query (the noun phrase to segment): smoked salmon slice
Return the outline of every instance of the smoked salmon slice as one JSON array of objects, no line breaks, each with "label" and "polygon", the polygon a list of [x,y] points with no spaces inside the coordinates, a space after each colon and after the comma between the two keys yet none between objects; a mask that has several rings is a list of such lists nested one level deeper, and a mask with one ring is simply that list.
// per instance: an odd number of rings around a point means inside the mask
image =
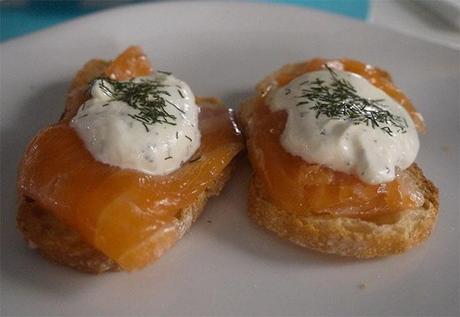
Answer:
[{"label": "smoked salmon slice", "polygon": [[332,170],[322,165],[307,163],[299,157],[290,154],[280,145],[280,137],[286,124],[287,114],[283,111],[272,112],[265,102],[264,98],[273,84],[282,86],[288,83],[293,79],[305,73],[320,70],[326,67],[348,71],[358,74],[369,80],[372,84],[384,91],[402,105],[410,114],[419,130],[425,130],[423,119],[406,96],[392,84],[391,79],[386,72],[357,61],[347,59],[335,60],[318,59],[303,63],[287,65],[270,77],[260,83],[258,87],[259,95],[254,102],[255,107],[251,120],[251,136],[247,141],[249,157],[255,172],[255,177],[264,198],[272,203],[281,210],[289,210],[298,214],[322,213],[339,216],[370,218],[402,210],[418,207],[423,201],[423,195],[417,192],[417,187],[413,180],[401,173],[394,181],[385,184],[373,185],[364,183],[354,176]]},{"label": "smoked salmon slice", "polygon": [[27,149],[20,167],[18,182],[20,194],[34,200],[43,208],[53,213],[57,218],[80,234],[85,241],[113,260],[125,270],[130,271],[141,268],[159,256],[179,238],[175,224],[182,211],[194,204],[197,200],[230,164],[232,160],[243,148],[242,138],[234,123],[232,111],[223,106],[200,104],[199,124],[202,137],[200,147],[196,155],[178,170],[165,176],[153,176],[132,170],[115,167],[96,161],[74,130],[68,124],[86,98],[86,92],[89,82],[99,76],[104,75],[118,80],[147,75],[152,72],[152,67],[140,49],[136,47],[131,47],[111,63],[98,60],[90,61],[77,75],[72,84],[61,121],[39,132]]}]

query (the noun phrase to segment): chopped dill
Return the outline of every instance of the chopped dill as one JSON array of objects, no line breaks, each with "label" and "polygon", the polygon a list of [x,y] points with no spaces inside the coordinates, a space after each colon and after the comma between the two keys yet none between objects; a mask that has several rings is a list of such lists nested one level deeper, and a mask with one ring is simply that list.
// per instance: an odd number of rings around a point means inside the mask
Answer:
[{"label": "chopped dill", "polygon": [[[142,123],[148,132],[149,130],[148,126],[156,123],[176,125],[176,116],[168,112],[166,108],[168,103],[176,108],[179,112],[184,113],[184,111],[165,98],[165,96],[170,96],[170,93],[164,89],[167,85],[164,83],[164,79],[160,77],[153,80],[142,80],[138,83],[131,80],[124,82],[117,81],[106,77],[94,79],[93,84],[98,80],[99,86],[104,93],[112,97],[112,100],[118,100],[126,103],[131,107],[138,110],[136,115],[129,114],[130,117]],[[161,73],[170,74],[165,72]]]},{"label": "chopped dill", "polygon": [[185,135],[186,138],[191,142],[192,142],[192,138],[188,137],[190,136]]},{"label": "chopped dill", "polygon": [[408,124],[405,118],[394,114],[387,110],[387,106],[383,103],[383,99],[368,99],[358,95],[357,91],[353,85],[347,79],[339,79],[336,72],[326,65],[332,79],[332,83],[326,86],[324,81],[318,78],[313,81],[303,81],[300,86],[309,85],[301,90],[300,100],[296,106],[300,106],[312,103],[315,104],[309,108],[316,111],[316,118],[323,115],[336,120],[351,120],[355,125],[360,124],[365,124],[374,128],[379,128],[392,137],[394,132],[393,128],[399,133],[407,133]]},{"label": "chopped dill", "polygon": [[168,160],[174,158],[171,156],[169,156],[164,159],[164,160]]}]

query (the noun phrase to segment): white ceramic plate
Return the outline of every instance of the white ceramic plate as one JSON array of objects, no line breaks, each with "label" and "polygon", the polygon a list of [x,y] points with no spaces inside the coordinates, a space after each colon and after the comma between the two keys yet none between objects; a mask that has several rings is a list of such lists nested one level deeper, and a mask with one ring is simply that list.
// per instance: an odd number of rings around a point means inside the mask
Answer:
[{"label": "white ceramic plate", "polygon": [[[1,263],[2,315],[274,315],[458,315],[459,311],[459,90],[459,52],[354,21],[300,8],[242,3],[172,2],[128,7],[90,16],[1,45],[1,168],[2,200]],[[252,223],[245,214],[249,166],[245,163],[239,168],[221,196],[212,200],[190,233],[154,265],[134,274],[118,273],[95,276],[83,274],[49,263],[27,247],[15,227],[15,179],[18,162],[27,144],[39,128],[57,120],[62,110],[67,87],[74,73],[84,62],[93,57],[111,58],[131,44],[140,44],[159,68],[172,71],[190,83],[197,95],[217,95],[234,107],[252,92],[253,85],[265,75],[285,63],[319,56],[332,57],[348,56],[381,66],[391,72],[396,82],[412,99],[426,119],[429,132],[421,137],[422,147],[417,161],[441,190],[441,211],[439,221],[431,238],[421,246],[403,255],[368,261],[357,261],[308,251],[281,240]]]}]

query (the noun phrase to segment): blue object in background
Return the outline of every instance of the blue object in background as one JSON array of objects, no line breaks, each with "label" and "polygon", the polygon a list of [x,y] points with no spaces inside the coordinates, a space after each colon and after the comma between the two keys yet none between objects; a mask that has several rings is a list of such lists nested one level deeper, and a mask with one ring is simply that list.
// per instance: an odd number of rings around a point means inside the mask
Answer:
[{"label": "blue object in background", "polygon": [[[55,0],[51,1],[29,0],[12,0],[0,2],[0,42],[51,26],[86,14],[98,11],[102,9],[144,1],[146,0],[101,0],[97,1],[93,0],[71,0],[59,1]],[[365,20],[367,17],[369,9],[369,0],[255,0],[258,2],[282,3],[303,6],[343,15],[358,19]]]},{"label": "blue object in background", "polygon": [[329,12],[343,15],[357,19],[364,20],[367,18],[369,10],[369,0],[260,0],[260,2],[282,3],[303,6],[311,8]]},{"label": "blue object in background", "polygon": [[29,1],[7,1],[0,3],[0,18],[1,22],[0,37],[0,41],[3,41],[51,26],[85,14],[97,11],[101,7],[87,7],[83,6],[77,1],[38,1],[33,0]]}]

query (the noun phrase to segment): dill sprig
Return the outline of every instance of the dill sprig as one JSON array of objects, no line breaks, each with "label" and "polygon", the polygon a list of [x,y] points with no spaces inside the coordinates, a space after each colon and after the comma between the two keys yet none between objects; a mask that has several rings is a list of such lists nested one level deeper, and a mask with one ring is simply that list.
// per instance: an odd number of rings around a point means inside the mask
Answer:
[{"label": "dill sprig", "polygon": [[157,123],[175,125],[177,117],[166,110],[168,104],[176,108],[179,112],[184,113],[184,111],[164,97],[171,96],[169,92],[163,88],[168,86],[164,83],[164,79],[160,77],[152,80],[142,80],[138,82],[131,80],[123,82],[118,81],[105,77],[94,79],[93,84],[97,83],[102,91],[114,100],[122,101],[126,103],[131,107],[138,110],[136,115],[129,114],[130,117],[142,123],[147,131],[149,131],[148,126]]},{"label": "dill sprig", "polygon": [[307,88],[303,88],[299,97],[302,100],[297,103],[297,106],[314,103],[309,109],[316,111],[316,118],[323,115],[335,120],[350,120],[355,124],[365,124],[374,128],[379,128],[392,137],[394,132],[392,126],[399,133],[407,133],[408,124],[405,118],[394,114],[387,110],[387,106],[383,103],[383,99],[370,99],[364,98],[358,94],[355,88],[348,80],[338,78],[337,74],[330,67],[326,66],[332,78],[332,84],[326,85],[324,81],[318,78],[313,81],[306,81],[300,84],[301,86],[308,85]]}]

